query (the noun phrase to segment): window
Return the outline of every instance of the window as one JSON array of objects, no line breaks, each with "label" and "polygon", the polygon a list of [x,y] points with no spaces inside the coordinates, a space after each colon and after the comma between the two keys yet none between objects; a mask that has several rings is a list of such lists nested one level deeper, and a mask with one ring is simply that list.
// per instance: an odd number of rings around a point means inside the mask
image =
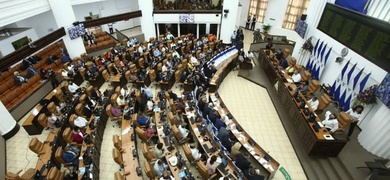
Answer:
[{"label": "window", "polygon": [[257,22],[263,23],[264,22],[265,14],[266,9],[268,4],[268,0],[251,0],[250,3],[249,13],[248,16],[250,16],[252,18],[253,15],[256,15],[257,19]]},{"label": "window", "polygon": [[287,29],[294,30],[296,25],[297,20],[301,17],[301,15],[306,13],[310,0],[289,0],[284,20],[283,25],[282,27]]}]

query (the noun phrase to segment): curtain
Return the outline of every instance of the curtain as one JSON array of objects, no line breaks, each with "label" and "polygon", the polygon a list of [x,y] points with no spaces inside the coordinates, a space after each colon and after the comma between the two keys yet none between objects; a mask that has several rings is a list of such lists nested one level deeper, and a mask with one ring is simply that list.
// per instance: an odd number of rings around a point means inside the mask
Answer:
[{"label": "curtain", "polygon": [[359,135],[358,138],[359,143],[368,151],[380,157],[385,158],[390,158],[390,135],[389,137],[390,129],[390,110],[382,102],[378,102],[370,111],[363,121],[359,126],[361,127],[362,131]]}]

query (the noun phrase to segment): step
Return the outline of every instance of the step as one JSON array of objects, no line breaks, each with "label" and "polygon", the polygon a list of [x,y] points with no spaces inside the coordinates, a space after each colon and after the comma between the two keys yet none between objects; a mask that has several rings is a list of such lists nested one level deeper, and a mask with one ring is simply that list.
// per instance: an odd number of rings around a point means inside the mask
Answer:
[{"label": "step", "polygon": [[327,159],[331,165],[331,166],[337,174],[339,178],[339,179],[348,180],[354,180],[354,179],[351,174],[345,166],[341,161],[339,158],[327,158]]}]

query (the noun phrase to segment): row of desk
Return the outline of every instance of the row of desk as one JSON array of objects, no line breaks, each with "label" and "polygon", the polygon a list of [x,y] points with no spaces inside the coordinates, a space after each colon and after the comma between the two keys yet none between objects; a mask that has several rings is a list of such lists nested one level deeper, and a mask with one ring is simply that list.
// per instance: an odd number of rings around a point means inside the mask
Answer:
[{"label": "row of desk", "polygon": [[[282,73],[277,61],[272,52],[265,52],[269,50],[261,50],[259,53],[260,63],[268,78],[271,84],[278,84],[277,94],[281,103],[282,103],[291,123],[295,130],[307,154],[312,156],[335,157],[340,153],[347,141],[335,139],[326,128],[320,125],[321,119],[317,116],[314,122],[308,122],[308,116],[304,114],[304,110],[299,107],[302,103],[308,104],[306,98],[300,93],[298,94],[303,101],[297,101],[294,97],[296,86],[294,83],[290,83],[285,80],[291,77],[286,73]],[[309,104],[308,106],[309,111],[315,114]],[[317,128],[312,127],[317,125]]]},{"label": "row of desk", "polygon": [[[136,172],[136,168],[139,167],[139,164],[137,156],[134,156],[133,153],[134,150],[137,150],[136,145],[136,138],[132,139],[131,137],[134,136],[134,128],[131,122],[131,120],[127,120],[123,118],[122,121],[122,135],[121,133],[122,141],[122,151],[123,149],[122,155],[124,162],[124,175],[126,179],[131,180],[141,180],[143,176],[138,176]],[[136,115],[131,117],[136,118]]]}]

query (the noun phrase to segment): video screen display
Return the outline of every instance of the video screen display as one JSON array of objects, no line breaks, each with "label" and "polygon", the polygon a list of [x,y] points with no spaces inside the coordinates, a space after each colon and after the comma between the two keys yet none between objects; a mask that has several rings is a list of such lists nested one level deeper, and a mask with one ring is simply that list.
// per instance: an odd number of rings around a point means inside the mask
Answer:
[{"label": "video screen display", "polygon": [[75,39],[83,35],[84,35],[85,31],[85,28],[83,23],[81,23],[75,26],[70,27],[67,29],[71,40]]}]

